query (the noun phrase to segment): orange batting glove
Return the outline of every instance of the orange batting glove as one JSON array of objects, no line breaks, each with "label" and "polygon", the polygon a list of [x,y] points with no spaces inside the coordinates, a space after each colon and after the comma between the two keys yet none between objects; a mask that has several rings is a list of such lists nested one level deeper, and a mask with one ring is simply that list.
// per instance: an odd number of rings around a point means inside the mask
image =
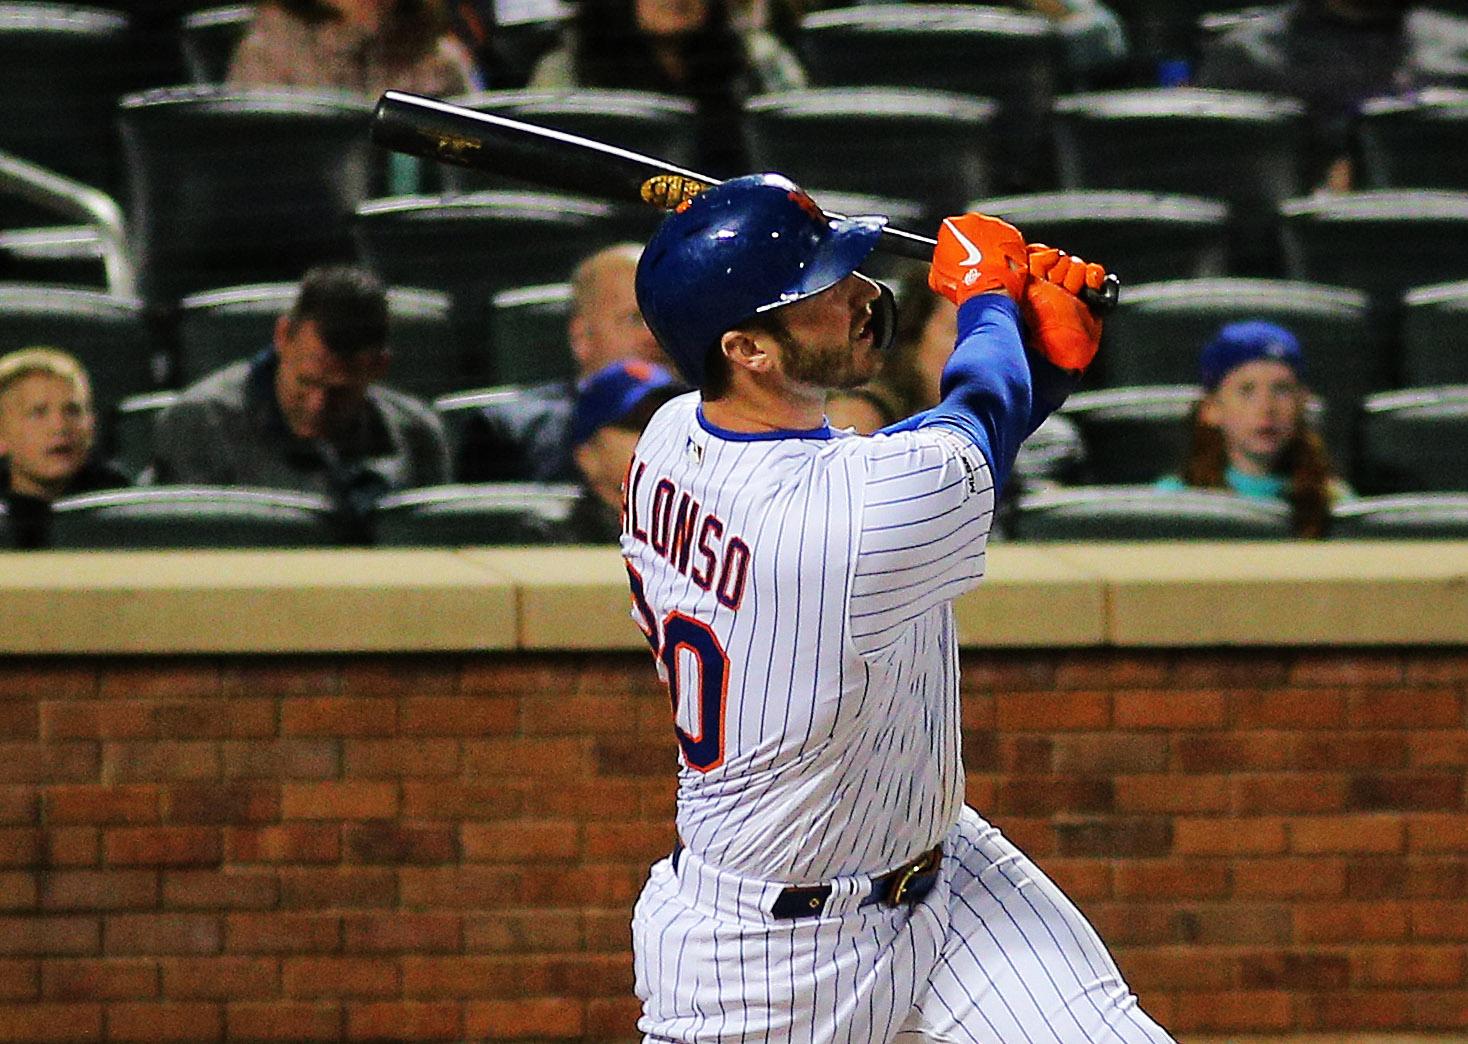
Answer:
[{"label": "orange batting glove", "polygon": [[1029,334],[1030,347],[1061,369],[1079,373],[1087,368],[1098,350],[1103,324],[1077,296],[1084,286],[1099,290],[1107,274],[1102,264],[1090,263],[1043,244],[1032,244],[1027,247],[1029,279],[1020,302],[1022,316]]},{"label": "orange batting glove", "polygon": [[1003,220],[975,213],[944,219],[939,233],[928,278],[930,288],[958,305],[978,294],[1002,293],[1019,303],[1024,292],[1029,270],[1024,241],[1018,230]]}]

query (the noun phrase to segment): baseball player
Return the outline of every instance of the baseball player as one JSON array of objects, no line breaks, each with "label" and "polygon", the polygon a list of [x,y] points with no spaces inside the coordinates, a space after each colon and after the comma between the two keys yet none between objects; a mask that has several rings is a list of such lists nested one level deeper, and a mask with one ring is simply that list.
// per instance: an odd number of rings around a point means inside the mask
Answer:
[{"label": "baseball player", "polygon": [[648,424],[627,473],[622,538],[634,611],[672,698],[680,761],[675,851],[654,865],[633,917],[635,968],[645,1042],[981,1042],[985,1044],[1170,1041],[1137,1004],[1097,935],[1070,901],[1010,842],[963,803],[957,649],[950,601],[980,580],[994,503],[1021,441],[1061,402],[1097,349],[1099,324],[1074,295],[1103,281],[1105,270],[1043,246],[1028,247],[1013,226],[973,213],[943,222],[929,284],[959,305],[958,337],[937,407],[866,438],[830,429],[823,415],[826,392],[871,378],[892,328],[892,295],[856,270],[873,248],[885,218],[827,219],[802,190],[777,174],[733,178],[666,218],[642,255],[637,276],[638,305],[666,352],[698,392],[672,399]]}]

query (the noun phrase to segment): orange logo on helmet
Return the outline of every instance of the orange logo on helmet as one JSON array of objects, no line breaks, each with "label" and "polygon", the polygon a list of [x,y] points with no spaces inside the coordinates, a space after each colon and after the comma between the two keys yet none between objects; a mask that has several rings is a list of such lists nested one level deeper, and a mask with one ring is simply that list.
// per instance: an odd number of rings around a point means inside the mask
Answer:
[{"label": "orange logo on helmet", "polygon": [[789,192],[788,195],[792,202],[796,203],[802,210],[814,220],[824,225],[828,224],[827,216],[809,195],[803,192]]}]

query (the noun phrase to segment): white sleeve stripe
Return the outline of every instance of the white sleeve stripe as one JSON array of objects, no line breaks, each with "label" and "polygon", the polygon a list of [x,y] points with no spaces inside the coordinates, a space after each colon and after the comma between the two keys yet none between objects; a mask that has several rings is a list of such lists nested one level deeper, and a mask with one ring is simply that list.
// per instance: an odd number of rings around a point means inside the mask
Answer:
[{"label": "white sleeve stripe", "polygon": [[[917,550],[934,546],[949,540],[966,527],[981,522],[993,513],[988,511],[979,516],[967,519],[960,523],[958,528],[936,537],[930,540],[919,543],[863,551],[863,558],[874,555],[896,553]],[[857,574],[864,577],[871,574],[860,572]]]},{"label": "white sleeve stripe", "polygon": [[[879,634],[898,631],[908,623],[920,617],[928,610],[926,606],[917,612],[896,621],[885,627],[865,632],[858,632],[853,629],[853,636],[859,638],[866,638]],[[958,578],[949,582],[939,589],[940,593],[950,587],[959,586],[964,583],[964,578]]]}]

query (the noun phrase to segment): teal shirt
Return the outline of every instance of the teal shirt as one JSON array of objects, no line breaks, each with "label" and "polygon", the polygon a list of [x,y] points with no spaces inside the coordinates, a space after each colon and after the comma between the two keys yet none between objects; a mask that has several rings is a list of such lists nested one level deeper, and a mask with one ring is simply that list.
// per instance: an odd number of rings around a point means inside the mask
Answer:
[{"label": "teal shirt", "polygon": [[[1229,465],[1225,472],[1225,483],[1232,492],[1242,496],[1258,499],[1286,499],[1288,480],[1280,476],[1268,475],[1262,476],[1248,475]],[[1189,488],[1178,475],[1167,475],[1155,482],[1155,488],[1162,490],[1181,491]]]}]

